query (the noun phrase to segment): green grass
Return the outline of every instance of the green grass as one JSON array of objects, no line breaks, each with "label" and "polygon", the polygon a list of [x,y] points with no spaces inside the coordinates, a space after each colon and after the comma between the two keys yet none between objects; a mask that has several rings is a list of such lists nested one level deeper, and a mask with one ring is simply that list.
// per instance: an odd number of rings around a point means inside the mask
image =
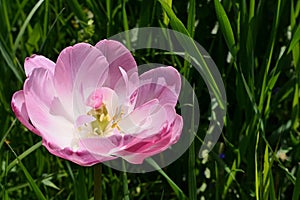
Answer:
[{"label": "green grass", "polygon": [[[83,168],[72,163],[51,155],[41,144],[41,138],[31,133],[16,120],[10,106],[11,97],[14,92],[21,89],[25,78],[23,67],[24,59],[32,54],[42,54],[54,60],[63,48],[82,41],[94,44],[100,40],[131,28],[148,26],[159,27],[167,27],[181,32],[190,36],[200,43],[211,55],[221,73],[225,85],[227,97],[227,111],[224,128],[220,138],[206,161],[197,156],[207,129],[211,112],[208,90],[198,72],[180,58],[153,50],[141,50],[133,52],[138,64],[153,62],[175,66],[195,88],[201,111],[201,121],[194,142],[183,156],[164,169],[144,174],[122,173],[102,165],[102,199],[202,199],[284,199],[299,199],[300,175],[299,163],[300,159],[299,87],[300,79],[300,15],[300,1],[294,0],[288,1],[246,0],[234,1],[229,0],[217,1],[191,0],[187,1],[147,0],[88,1],[74,0],[41,1],[0,0],[0,167],[0,198],[5,199],[93,199],[93,168],[89,167]],[[220,93],[212,79],[211,86],[216,97],[220,99]],[[212,32],[217,23],[218,30]],[[229,51],[231,55],[228,60]]]}]

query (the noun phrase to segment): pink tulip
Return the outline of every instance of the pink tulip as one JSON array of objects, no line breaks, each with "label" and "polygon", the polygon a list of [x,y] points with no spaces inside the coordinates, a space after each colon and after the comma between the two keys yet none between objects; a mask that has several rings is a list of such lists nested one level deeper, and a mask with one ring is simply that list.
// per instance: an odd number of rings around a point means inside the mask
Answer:
[{"label": "pink tulip", "polygon": [[181,87],[181,78],[178,72],[172,67],[162,67],[153,69],[138,76],[136,63],[130,52],[120,42],[109,40],[102,40],[94,46],[84,43],[80,43],[62,50],[55,63],[43,56],[35,55],[25,59],[24,69],[27,77],[22,90],[18,91],[13,95],[11,104],[14,112],[19,121],[31,131],[42,137],[43,145],[53,154],[83,166],[88,166],[120,157],[134,164],[141,164],[147,158],[163,151],[178,141],[182,131],[183,123],[182,117],[176,114],[175,107]]}]

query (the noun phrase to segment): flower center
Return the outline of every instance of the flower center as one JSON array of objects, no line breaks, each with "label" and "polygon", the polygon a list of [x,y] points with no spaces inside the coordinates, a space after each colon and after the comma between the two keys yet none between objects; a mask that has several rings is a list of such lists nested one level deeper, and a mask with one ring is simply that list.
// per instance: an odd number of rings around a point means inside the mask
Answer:
[{"label": "flower center", "polygon": [[102,88],[98,88],[89,96],[86,102],[86,105],[90,107],[92,109],[87,112],[87,115],[92,116],[92,120],[87,118],[85,125],[85,127],[86,127],[90,128],[88,132],[93,134],[94,135],[104,136],[110,134],[116,127],[120,132],[120,127],[118,126],[119,120],[120,122],[124,113],[122,106],[114,106],[110,105],[110,103],[115,102],[113,94],[111,90],[110,89]]},{"label": "flower center", "polygon": [[99,108],[95,109],[91,109],[87,114],[93,116],[96,120],[91,122],[92,130],[93,128],[93,133],[99,135],[103,135],[109,124],[111,120],[110,116],[109,115],[106,107],[105,104],[102,104]]}]

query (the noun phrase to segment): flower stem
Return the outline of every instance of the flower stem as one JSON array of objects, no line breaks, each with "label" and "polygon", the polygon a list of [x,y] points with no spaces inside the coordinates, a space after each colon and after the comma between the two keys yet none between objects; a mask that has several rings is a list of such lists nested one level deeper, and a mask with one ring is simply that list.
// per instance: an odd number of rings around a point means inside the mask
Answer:
[{"label": "flower stem", "polygon": [[96,164],[94,167],[94,200],[102,200],[102,164],[100,163],[101,164]]},{"label": "flower stem", "polygon": [[129,196],[128,183],[126,169],[125,165],[125,161],[123,159],[122,161],[122,166],[123,170],[122,175],[123,182],[123,186],[124,200],[130,200]]}]

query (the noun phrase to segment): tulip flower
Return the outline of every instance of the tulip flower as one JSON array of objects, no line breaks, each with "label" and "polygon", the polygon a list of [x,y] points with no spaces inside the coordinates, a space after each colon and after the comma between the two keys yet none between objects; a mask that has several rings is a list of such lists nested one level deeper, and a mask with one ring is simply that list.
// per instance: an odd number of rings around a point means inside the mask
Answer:
[{"label": "tulip flower", "polygon": [[133,164],[141,164],[145,159],[165,150],[178,141],[182,131],[183,123],[182,117],[176,113],[175,108],[181,88],[181,76],[173,67],[161,67],[150,70],[139,76],[136,62],[128,49],[119,42],[111,40],[102,40],[94,46],[86,43],[80,43],[66,48],[59,54],[56,63],[41,55],[33,55],[25,59],[24,67],[27,78],[24,83],[23,90],[18,91],[13,95],[11,105],[16,116],[22,124],[34,133],[42,137],[42,143],[50,153],[83,166],[89,166],[102,162],[118,158],[122,158]]}]

